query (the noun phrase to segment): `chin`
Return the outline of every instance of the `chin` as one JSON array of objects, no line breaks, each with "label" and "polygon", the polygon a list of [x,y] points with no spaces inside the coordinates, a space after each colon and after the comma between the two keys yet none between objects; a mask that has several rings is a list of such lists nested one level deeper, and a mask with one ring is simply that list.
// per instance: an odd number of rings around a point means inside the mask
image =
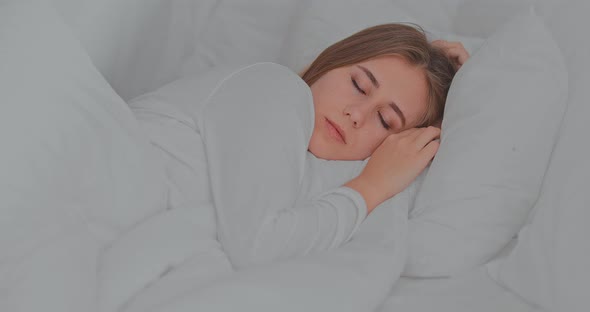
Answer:
[{"label": "chin", "polygon": [[315,148],[310,144],[309,148],[308,146],[308,151],[316,157],[316,158],[330,160],[325,156],[329,156],[321,150],[323,149],[319,149]]},{"label": "chin", "polygon": [[363,160],[369,157],[370,155],[364,157],[361,155],[352,155],[341,150],[334,150],[334,147],[330,147],[329,142],[324,142],[320,140],[316,140],[312,135],[312,139],[308,146],[308,151],[313,154],[317,158],[327,160],[335,160],[348,161]]},{"label": "chin", "polygon": [[313,154],[316,158],[328,160],[336,160],[332,158],[333,154],[330,150],[330,149],[326,147],[326,145],[321,142],[317,142],[316,140],[311,140],[308,147],[308,151]]}]

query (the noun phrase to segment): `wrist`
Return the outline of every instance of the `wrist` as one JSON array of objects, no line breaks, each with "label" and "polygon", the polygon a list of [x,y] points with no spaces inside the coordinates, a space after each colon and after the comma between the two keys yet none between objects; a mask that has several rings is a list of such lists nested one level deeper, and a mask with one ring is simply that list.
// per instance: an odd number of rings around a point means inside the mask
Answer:
[{"label": "wrist", "polygon": [[358,176],[345,184],[344,186],[348,187],[358,192],[363,198],[365,202],[367,209],[367,215],[376,207],[384,201],[381,198],[380,193],[377,188],[371,185],[368,180],[363,178],[362,176]]}]

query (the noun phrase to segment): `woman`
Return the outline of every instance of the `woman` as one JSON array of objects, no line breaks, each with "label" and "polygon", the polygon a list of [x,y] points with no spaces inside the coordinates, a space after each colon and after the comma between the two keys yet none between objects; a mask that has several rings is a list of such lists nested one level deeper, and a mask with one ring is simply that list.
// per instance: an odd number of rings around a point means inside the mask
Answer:
[{"label": "woman", "polygon": [[287,69],[275,64],[256,64],[240,70],[227,77],[212,94],[201,118],[213,196],[217,221],[217,236],[236,269],[291,258],[336,247],[349,240],[360,224],[375,208],[407,187],[426,167],[437,151],[439,128],[430,126],[440,122],[447,93],[457,66],[468,57],[460,44],[443,42],[430,45],[423,32],[411,26],[396,24],[387,24],[366,29],[328,47],[301,76],[303,81]]},{"label": "woman", "polygon": [[359,160],[371,157],[362,174],[344,185],[362,194],[369,213],[382,202],[405,189],[420,173],[434,156],[438,147],[439,128],[433,127],[441,120],[447,93],[456,70],[470,57],[460,42],[436,41],[432,44],[428,43],[423,33],[415,28],[401,24],[385,24],[363,30],[331,46],[321,53],[303,74],[302,78],[312,89],[315,112],[315,126],[308,150],[318,158],[338,160]]},{"label": "woman", "polygon": [[[178,189],[171,195],[180,194],[171,206],[198,207],[201,225],[216,222],[213,236],[219,241],[236,269],[334,248],[346,242],[366,216],[380,204],[400,192],[416,178],[436,153],[439,130],[429,126],[440,122],[447,92],[455,71],[469,56],[460,44],[441,41],[430,44],[421,30],[406,25],[388,24],[366,29],[326,48],[300,77],[278,64],[253,65],[227,76],[226,70],[180,80],[129,103],[138,118],[150,132],[152,141],[167,161],[171,184]],[[294,132],[298,140],[287,140]]]}]

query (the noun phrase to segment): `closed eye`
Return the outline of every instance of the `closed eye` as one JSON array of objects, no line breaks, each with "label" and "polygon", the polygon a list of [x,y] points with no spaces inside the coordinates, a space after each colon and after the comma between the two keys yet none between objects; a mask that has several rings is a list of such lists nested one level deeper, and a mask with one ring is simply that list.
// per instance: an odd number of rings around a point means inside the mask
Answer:
[{"label": "closed eye", "polygon": [[384,119],[381,113],[382,112],[378,112],[379,118],[383,126],[386,130],[390,130],[391,128]]},{"label": "closed eye", "polygon": [[[360,87],[357,82],[353,77],[351,77],[351,81],[356,90],[360,93],[364,95],[366,95],[366,92],[361,88]],[[383,116],[380,111],[378,114],[380,121],[382,125],[386,130],[390,130],[391,128],[387,123],[383,117]]]},{"label": "closed eye", "polygon": [[366,95],[366,92],[362,89],[361,89],[356,80],[352,77],[351,76],[351,81],[354,86],[357,90],[359,92],[364,95]]}]

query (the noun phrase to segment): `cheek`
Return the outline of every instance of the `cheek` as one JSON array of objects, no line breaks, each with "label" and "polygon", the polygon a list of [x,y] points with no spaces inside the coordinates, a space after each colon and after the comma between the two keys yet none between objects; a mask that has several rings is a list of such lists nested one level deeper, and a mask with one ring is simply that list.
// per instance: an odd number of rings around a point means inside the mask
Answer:
[{"label": "cheek", "polygon": [[370,156],[379,146],[385,139],[389,133],[385,131],[381,131],[380,129],[371,129],[371,130],[364,132],[359,140],[362,146],[360,149],[362,149],[364,155]]},{"label": "cheek", "polygon": [[330,110],[342,108],[346,105],[347,101],[351,101],[351,96],[345,85],[336,79],[327,79],[331,77],[323,77],[326,79],[321,79],[312,85],[311,89],[316,110]]},{"label": "cheek", "polygon": [[321,84],[317,83],[311,87],[314,106],[316,112],[324,110],[322,108],[329,104],[330,102],[328,96],[324,90],[325,90]]}]

